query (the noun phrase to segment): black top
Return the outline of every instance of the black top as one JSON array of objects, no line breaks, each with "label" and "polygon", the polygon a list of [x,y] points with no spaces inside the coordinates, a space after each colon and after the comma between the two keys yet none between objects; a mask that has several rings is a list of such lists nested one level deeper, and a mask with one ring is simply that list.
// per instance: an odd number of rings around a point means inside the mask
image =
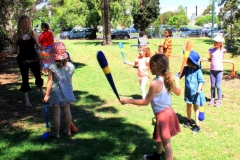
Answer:
[{"label": "black top", "polygon": [[22,60],[33,60],[37,57],[37,53],[35,49],[35,41],[33,37],[29,37],[31,38],[27,40],[23,40],[22,38],[18,38],[18,44],[20,51],[18,56],[21,57]]}]

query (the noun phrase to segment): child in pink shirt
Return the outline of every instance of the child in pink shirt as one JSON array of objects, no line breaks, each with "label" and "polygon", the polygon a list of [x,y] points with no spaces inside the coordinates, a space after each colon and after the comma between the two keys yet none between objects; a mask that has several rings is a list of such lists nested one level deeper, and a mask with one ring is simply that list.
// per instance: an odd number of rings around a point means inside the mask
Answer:
[{"label": "child in pink shirt", "polygon": [[[222,46],[224,41],[224,38],[221,36],[217,36],[213,39],[214,41],[214,48],[209,49],[209,58],[203,58],[202,61],[207,61],[211,62],[210,66],[210,70],[211,88],[211,99],[208,105],[211,105],[217,107],[222,105],[222,96],[221,83],[223,75],[223,63],[233,63],[233,61],[231,60],[224,60],[224,54],[225,54],[227,50]],[[215,88],[217,88],[218,100],[215,101]]]},{"label": "child in pink shirt", "polygon": [[143,100],[146,96],[146,88],[145,90],[149,77],[149,63],[151,55],[150,48],[147,46],[140,46],[139,52],[139,56],[136,59],[134,63],[126,61],[123,62],[126,64],[128,64],[132,66],[138,66],[138,70],[137,74],[138,76],[138,80],[140,84],[142,95]]}]

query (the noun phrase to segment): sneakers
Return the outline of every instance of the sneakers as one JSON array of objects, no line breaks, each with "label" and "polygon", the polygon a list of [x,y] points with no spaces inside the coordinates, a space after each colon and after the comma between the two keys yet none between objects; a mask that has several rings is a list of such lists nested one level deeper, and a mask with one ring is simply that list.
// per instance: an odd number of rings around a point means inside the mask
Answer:
[{"label": "sneakers", "polygon": [[184,128],[188,128],[190,126],[190,122],[191,122],[189,119],[188,121],[184,123]]},{"label": "sneakers", "polygon": [[192,131],[194,133],[196,133],[200,131],[200,127],[196,125],[194,125]]},{"label": "sneakers", "polygon": [[217,102],[213,105],[216,107],[222,106],[220,105],[222,104],[221,101],[217,100],[219,101],[215,101]]},{"label": "sneakers", "polygon": [[143,155],[144,160],[160,160],[160,155],[162,155],[155,152],[154,154],[148,154],[150,155],[147,154]]},{"label": "sneakers", "polygon": [[209,101],[208,105],[214,106],[215,102],[214,98],[213,100],[212,98],[211,101]]}]

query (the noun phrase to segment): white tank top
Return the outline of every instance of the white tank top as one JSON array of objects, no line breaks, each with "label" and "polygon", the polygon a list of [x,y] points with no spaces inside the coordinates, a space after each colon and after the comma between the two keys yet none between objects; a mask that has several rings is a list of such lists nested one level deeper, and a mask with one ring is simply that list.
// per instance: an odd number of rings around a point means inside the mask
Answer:
[{"label": "white tank top", "polygon": [[157,77],[153,80],[159,80],[163,83],[163,87],[161,92],[155,94],[151,102],[152,109],[155,115],[159,112],[171,106],[171,94],[169,93],[168,92],[165,87],[164,82],[164,81],[163,77],[159,77],[161,76]]}]

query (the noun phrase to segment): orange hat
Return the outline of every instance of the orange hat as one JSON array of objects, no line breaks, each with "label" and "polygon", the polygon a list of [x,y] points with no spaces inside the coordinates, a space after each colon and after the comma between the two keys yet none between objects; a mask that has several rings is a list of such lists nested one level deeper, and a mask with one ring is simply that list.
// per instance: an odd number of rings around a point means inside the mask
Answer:
[{"label": "orange hat", "polygon": [[57,60],[61,60],[69,58],[68,57],[68,56],[66,52],[66,48],[64,44],[65,43],[59,42],[55,42],[54,44],[53,42],[53,47],[51,52],[52,54],[53,59]]}]

